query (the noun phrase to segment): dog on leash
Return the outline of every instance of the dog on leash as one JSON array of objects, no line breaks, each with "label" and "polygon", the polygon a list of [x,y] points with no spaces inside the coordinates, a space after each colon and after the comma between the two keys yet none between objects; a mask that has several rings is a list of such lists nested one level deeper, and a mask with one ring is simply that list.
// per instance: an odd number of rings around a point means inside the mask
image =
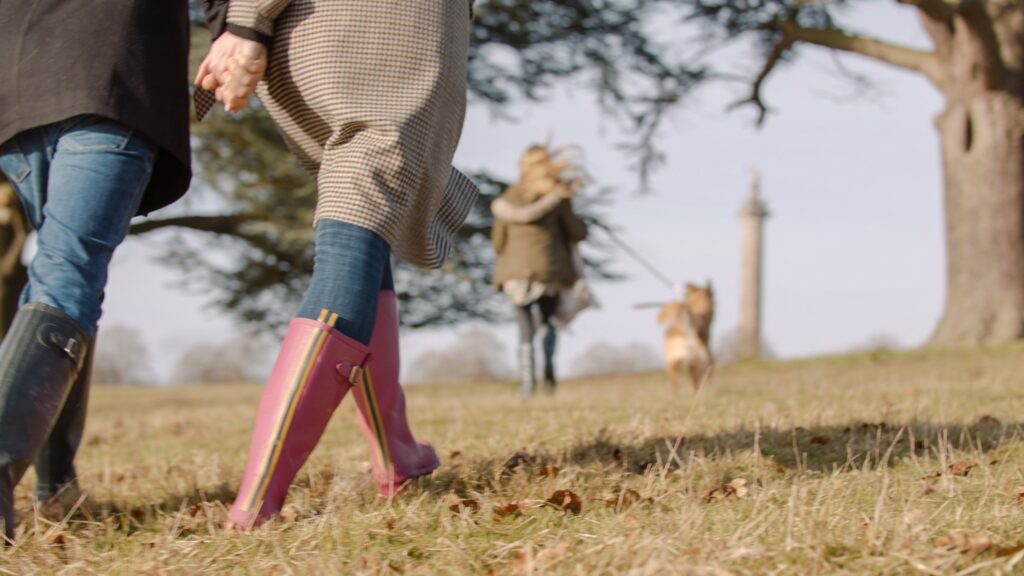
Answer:
[{"label": "dog on leash", "polygon": [[678,392],[680,378],[683,373],[688,377],[695,392],[710,374],[714,365],[714,360],[710,350],[710,329],[714,312],[714,299],[710,280],[704,287],[688,283],[685,288],[685,298],[680,302],[670,302],[661,307],[658,316],[658,323],[666,326],[664,349],[665,361],[673,392]]}]

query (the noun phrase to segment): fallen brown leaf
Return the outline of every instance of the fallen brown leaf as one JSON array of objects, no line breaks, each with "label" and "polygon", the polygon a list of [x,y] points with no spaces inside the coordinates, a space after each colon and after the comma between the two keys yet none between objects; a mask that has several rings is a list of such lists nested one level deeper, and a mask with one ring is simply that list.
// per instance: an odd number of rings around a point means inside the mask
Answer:
[{"label": "fallen brown leaf", "polygon": [[963,460],[965,461],[960,461],[950,464],[948,468],[952,475],[966,477],[970,472],[971,470],[979,465],[978,460]]},{"label": "fallen brown leaf", "polygon": [[72,534],[64,530],[59,530],[50,535],[47,542],[51,545],[65,548],[73,544],[78,540]]},{"label": "fallen brown leaf", "polygon": [[1002,557],[1011,556],[1016,554],[1024,550],[1024,545],[1020,544],[1009,546],[1004,547],[1000,546],[996,546],[994,549],[995,555],[998,557]]},{"label": "fallen brown leaf", "polygon": [[495,516],[500,518],[518,515],[521,513],[521,506],[519,502],[513,502],[493,509],[493,512]]},{"label": "fallen brown leaf", "polygon": [[582,499],[576,494],[569,490],[557,490],[545,502],[545,504],[558,508],[561,510],[571,512],[575,514],[580,514],[582,510]]},{"label": "fallen brown leaf", "polygon": [[830,444],[832,440],[830,436],[826,435],[816,435],[809,440],[812,445],[825,445]]},{"label": "fallen brown leaf", "polygon": [[459,458],[462,454],[463,453],[459,450],[455,450],[455,451],[450,452],[449,459],[454,459]]},{"label": "fallen brown leaf", "polygon": [[747,480],[743,478],[734,478],[733,480],[720,486],[714,487],[705,491],[702,495],[702,499],[707,503],[725,500],[732,497],[739,498],[745,498],[749,492],[747,485]]},{"label": "fallen brown leaf", "polygon": [[937,538],[934,542],[935,547],[964,554],[976,555],[993,547],[991,539],[981,536],[974,536],[963,530],[956,530],[945,536]]},{"label": "fallen brown leaf", "polygon": [[444,502],[452,513],[459,514],[464,510],[468,510],[475,511],[479,510],[479,504],[475,499],[469,498],[461,498],[454,494],[449,494],[444,498]]}]

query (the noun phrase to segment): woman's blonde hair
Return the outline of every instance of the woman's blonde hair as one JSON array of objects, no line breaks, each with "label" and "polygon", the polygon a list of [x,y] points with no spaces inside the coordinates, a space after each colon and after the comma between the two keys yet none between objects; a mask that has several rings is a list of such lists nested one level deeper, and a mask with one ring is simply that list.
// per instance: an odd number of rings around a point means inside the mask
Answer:
[{"label": "woman's blonde hair", "polygon": [[566,198],[571,198],[588,179],[579,161],[571,156],[573,152],[579,152],[578,147],[564,146],[552,150],[546,145],[531,145],[522,155],[519,164],[520,176],[516,185],[520,188],[525,200],[532,201],[545,194],[554,193]]}]

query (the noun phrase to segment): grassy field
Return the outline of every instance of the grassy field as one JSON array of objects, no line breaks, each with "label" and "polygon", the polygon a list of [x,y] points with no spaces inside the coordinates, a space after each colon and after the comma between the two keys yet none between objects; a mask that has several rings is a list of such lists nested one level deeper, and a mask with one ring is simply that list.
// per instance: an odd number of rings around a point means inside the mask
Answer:
[{"label": "grassy field", "polygon": [[220,530],[240,476],[259,387],[243,385],[162,390],[97,388],[79,464],[88,500],[62,523],[32,517],[31,474],[19,489],[20,534],[17,546],[0,553],[0,573],[194,574],[199,573],[324,574],[990,574],[1024,572],[1024,369],[1024,347],[980,351],[882,354],[723,368],[703,393],[672,396],[662,374],[565,382],[555,398],[519,403],[509,383],[417,386],[408,391],[414,430],[436,443],[444,465],[394,501],[379,501],[368,478],[368,452],[354,425],[354,404],[347,400],[293,488],[283,518],[248,534]]}]

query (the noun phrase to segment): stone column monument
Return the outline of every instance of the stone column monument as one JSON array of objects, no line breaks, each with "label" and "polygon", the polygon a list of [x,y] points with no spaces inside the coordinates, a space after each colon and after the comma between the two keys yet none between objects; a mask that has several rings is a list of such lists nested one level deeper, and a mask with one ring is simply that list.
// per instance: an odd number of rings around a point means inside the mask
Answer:
[{"label": "stone column monument", "polygon": [[742,253],[739,358],[760,358],[762,353],[762,336],[761,332],[763,277],[763,237],[764,221],[770,215],[767,207],[760,197],[761,179],[759,171],[755,169],[752,174],[750,196],[745,200],[738,213],[743,228]]}]

